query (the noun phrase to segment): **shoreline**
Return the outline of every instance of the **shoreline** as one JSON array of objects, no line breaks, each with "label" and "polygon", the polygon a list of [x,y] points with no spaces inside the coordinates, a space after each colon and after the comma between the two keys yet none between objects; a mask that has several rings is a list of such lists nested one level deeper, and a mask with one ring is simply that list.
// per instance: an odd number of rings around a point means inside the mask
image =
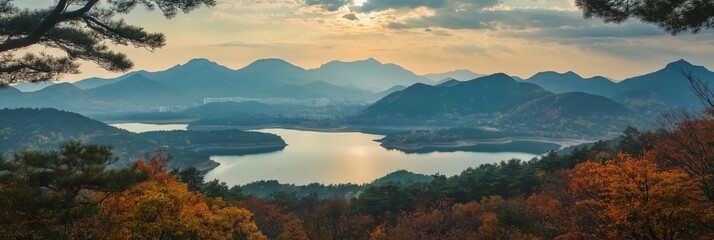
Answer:
[{"label": "shoreline", "polygon": [[163,125],[170,124],[187,124],[187,125],[194,121],[199,120],[197,119],[172,119],[170,120],[99,120],[102,122],[109,125],[110,124],[125,124],[130,123],[151,124]]},{"label": "shoreline", "polygon": [[409,144],[386,142],[381,139],[373,140],[381,143],[382,146],[398,149],[418,150],[420,149],[433,147],[434,148],[451,148],[470,147],[478,145],[494,144],[509,144],[514,142],[523,141],[533,142],[550,143],[560,145],[561,148],[591,142],[590,140],[574,139],[543,138],[541,137],[520,137],[516,136],[514,137],[509,137],[493,139],[473,139],[457,140],[448,142],[408,143]]},{"label": "shoreline", "polygon": [[450,128],[447,126],[374,126],[352,125],[343,125],[332,127],[305,126],[303,125],[276,124],[260,124],[262,125],[246,126],[220,125],[205,125],[193,126],[189,125],[187,129],[190,130],[204,131],[217,130],[224,130],[235,129],[247,131],[258,131],[264,129],[280,129],[293,130],[310,131],[328,133],[339,133],[358,132],[367,134],[382,135],[387,135],[388,133],[419,129],[443,129]]}]

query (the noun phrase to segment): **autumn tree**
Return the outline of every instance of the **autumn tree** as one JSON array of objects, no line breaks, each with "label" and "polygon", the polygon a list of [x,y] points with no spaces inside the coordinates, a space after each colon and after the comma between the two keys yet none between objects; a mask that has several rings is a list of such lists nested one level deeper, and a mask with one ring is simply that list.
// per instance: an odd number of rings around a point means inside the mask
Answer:
[{"label": "autumn tree", "polygon": [[369,216],[357,213],[352,207],[347,199],[337,197],[326,200],[317,206],[307,210],[302,220],[305,230],[308,235],[309,239],[317,240],[340,239],[361,239],[369,235],[370,230],[374,227],[374,220]]},{"label": "autumn tree", "polygon": [[466,203],[454,203],[449,199],[440,199],[433,207],[419,206],[414,211],[401,213],[394,228],[385,228],[381,226],[371,233],[374,238],[381,237],[385,239],[516,239],[535,239],[536,237],[524,231],[530,230],[532,214],[526,212],[525,203],[522,198],[505,199],[499,196],[484,197],[481,201],[473,201]]},{"label": "autumn tree", "polygon": [[690,117],[685,114],[683,118],[671,128],[661,130],[666,132],[660,135],[652,151],[648,152],[653,158],[658,159],[666,165],[670,165],[680,168],[692,176],[699,180],[699,185],[706,195],[710,202],[714,204],[714,112],[710,108],[702,117]]},{"label": "autumn tree", "polygon": [[621,154],[603,163],[590,161],[579,165],[567,172],[567,187],[563,190],[565,194],[553,195],[560,202],[558,203],[542,199],[540,201],[554,208],[549,211],[564,213],[565,217],[549,214],[551,219],[562,220],[558,224],[573,237],[584,239],[710,239],[714,236],[711,231],[714,214],[714,209],[698,186],[696,179],[679,169],[662,169],[657,162],[647,158],[634,158],[625,154]]},{"label": "autumn tree", "polygon": [[283,207],[260,200],[256,198],[250,198],[235,203],[232,205],[249,210],[253,215],[253,219],[262,233],[270,239],[308,239],[307,234],[303,228],[298,218],[292,213],[288,213],[285,207]]},{"label": "autumn tree", "polygon": [[209,198],[202,194],[190,191],[188,185],[179,181],[172,175],[166,173],[166,165],[169,159],[160,152],[146,160],[137,161],[137,168],[149,173],[150,179],[120,193],[109,197],[101,205],[101,218],[106,221],[103,236],[116,239],[126,238],[147,239],[266,239],[252,220],[252,214],[247,210],[231,206],[219,198],[215,199]]},{"label": "autumn tree", "polygon": [[100,203],[146,178],[146,174],[132,167],[116,169],[107,167],[119,159],[113,156],[111,147],[85,144],[78,141],[73,141],[62,145],[58,150],[42,151],[22,151],[17,153],[8,161],[0,160],[0,211],[0,238],[13,239],[23,238],[38,239],[74,238],[90,235],[89,229],[78,227],[84,221],[96,214]]},{"label": "autumn tree", "polygon": [[[150,10],[159,9],[166,18],[172,18],[179,12],[187,13],[202,6],[215,6],[216,0],[184,0],[180,1],[170,0],[114,0],[110,1],[90,0],[57,0],[52,7],[44,9],[20,9],[9,0],[0,0],[0,36],[3,40],[0,44],[0,85],[5,87],[9,84],[28,81],[32,82],[56,80],[64,74],[79,73],[79,60],[92,62],[109,71],[126,71],[132,67],[132,63],[125,54],[111,50],[110,45],[128,45],[152,51],[165,45],[165,36],[160,33],[151,33],[138,26],[128,24],[120,17],[140,6]],[[46,49],[55,49],[65,54],[59,56],[33,51],[32,46],[40,46]]]}]

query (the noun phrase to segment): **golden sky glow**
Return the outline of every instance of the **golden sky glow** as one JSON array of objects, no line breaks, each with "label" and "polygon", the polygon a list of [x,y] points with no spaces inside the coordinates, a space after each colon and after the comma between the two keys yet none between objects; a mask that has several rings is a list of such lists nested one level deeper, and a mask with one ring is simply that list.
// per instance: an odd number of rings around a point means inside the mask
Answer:
[{"label": "golden sky glow", "polygon": [[[260,58],[280,58],[304,68],[315,68],[331,60],[353,61],[372,57],[384,63],[396,63],[419,74],[465,69],[480,73],[502,72],[527,78],[539,71],[552,70],[561,72],[571,70],[584,76],[603,75],[617,80],[661,69],[666,63],[682,58],[699,65],[714,69],[714,39],[710,30],[696,35],[686,34],[671,36],[652,26],[632,21],[621,25],[605,24],[598,20],[584,20],[570,0],[389,0],[369,0],[352,2],[344,0],[220,0],[218,7],[203,9],[167,21],[157,12],[137,11],[126,17],[127,22],[143,26],[149,31],[164,32],[167,37],[167,46],[152,53],[129,47],[120,47],[136,64],[135,70],[159,71],[195,58],[207,58],[231,68],[240,68]],[[90,63],[83,63],[83,74],[66,76],[64,81],[74,81],[93,76],[110,77],[120,74],[103,71]],[[50,7],[52,0],[23,0],[16,3],[29,7]]]}]

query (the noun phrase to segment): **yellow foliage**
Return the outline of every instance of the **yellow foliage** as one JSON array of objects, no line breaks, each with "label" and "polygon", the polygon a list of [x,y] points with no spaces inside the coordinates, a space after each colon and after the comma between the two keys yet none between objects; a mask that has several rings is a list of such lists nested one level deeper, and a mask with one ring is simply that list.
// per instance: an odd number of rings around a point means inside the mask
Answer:
[{"label": "yellow foliage", "polygon": [[252,215],[248,210],[228,206],[220,199],[210,199],[199,193],[191,192],[187,184],[179,182],[172,176],[165,173],[165,166],[161,163],[150,162],[146,166],[151,175],[150,179],[118,194],[109,196],[101,205],[101,216],[111,223],[111,227],[102,235],[112,239],[236,239],[261,240],[266,238],[251,219]]},{"label": "yellow foliage", "polygon": [[676,239],[695,237],[711,238],[701,234],[709,234],[705,225],[713,220],[712,207],[699,187],[697,179],[691,177],[680,169],[660,170],[656,162],[643,158],[634,158],[625,154],[621,154],[604,164],[597,162],[587,162],[579,165],[568,173],[570,180],[569,191],[574,200],[573,210],[578,213],[580,219],[585,220],[590,229],[581,233],[586,237],[605,237],[615,239],[627,238]]}]

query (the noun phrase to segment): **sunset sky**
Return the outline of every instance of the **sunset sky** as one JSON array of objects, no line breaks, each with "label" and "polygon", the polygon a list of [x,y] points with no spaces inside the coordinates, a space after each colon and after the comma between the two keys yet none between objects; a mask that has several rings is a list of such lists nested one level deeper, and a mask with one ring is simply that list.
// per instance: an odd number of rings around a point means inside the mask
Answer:
[{"label": "sunset sky", "polygon": [[[149,12],[139,9],[124,18],[130,23],[145,27],[149,31],[166,33],[168,45],[152,53],[131,47],[116,48],[127,53],[136,65],[135,70],[142,69],[153,71],[162,70],[195,58],[207,58],[234,69],[242,67],[257,59],[266,58],[280,58],[304,68],[315,68],[331,60],[353,61],[372,57],[384,63],[396,63],[418,74],[466,69],[479,73],[503,72],[527,78],[543,70],[565,71],[572,70],[584,76],[603,75],[617,80],[657,70],[667,63],[681,58],[714,69],[714,33],[710,31],[672,36],[654,26],[632,21],[619,25],[607,24],[598,19],[586,20],[571,0],[308,0],[220,0],[216,7],[202,9],[167,20],[158,12]],[[83,63],[83,74],[66,76],[64,81],[74,81],[93,76],[110,77],[120,74],[103,71],[90,63]],[[22,0],[15,3],[27,7],[50,7],[53,0]]]}]

